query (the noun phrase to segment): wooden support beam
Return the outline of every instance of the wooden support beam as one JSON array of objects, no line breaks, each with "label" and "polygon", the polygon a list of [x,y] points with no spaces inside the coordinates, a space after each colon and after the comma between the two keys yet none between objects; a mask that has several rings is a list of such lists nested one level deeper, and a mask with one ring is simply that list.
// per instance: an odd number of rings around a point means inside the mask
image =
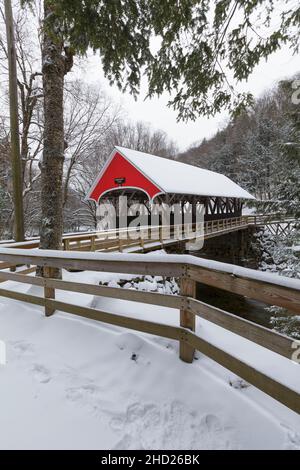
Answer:
[{"label": "wooden support beam", "polygon": [[63,240],[64,250],[66,251],[70,251],[70,239],[66,238],[64,239]]},{"label": "wooden support beam", "polygon": [[96,249],[96,245],[95,240],[96,242],[96,238],[95,236],[91,236],[91,246],[90,248],[92,252],[93,250],[93,253]]},{"label": "wooden support beam", "polygon": [[123,241],[122,237],[118,236],[118,246],[119,252],[122,252],[123,250]]},{"label": "wooden support beam", "polygon": [[[47,299],[55,299],[55,289],[51,287],[47,287],[46,282],[45,285],[44,289],[45,307],[45,313],[46,317],[48,317],[54,314],[55,310],[55,309],[52,305],[47,302]],[[45,279],[55,277],[53,271],[55,270],[52,268],[47,266],[43,268],[43,271]]]},{"label": "wooden support beam", "polygon": [[163,243],[163,229],[161,225],[159,228],[159,240],[162,245]]},{"label": "wooden support beam", "polygon": [[[195,331],[195,317],[194,313],[185,306],[180,310],[180,326],[192,330],[190,331]],[[196,284],[194,280],[187,277],[182,277],[180,285],[180,292],[181,296],[195,298],[196,296]],[[180,353],[179,351],[180,359],[188,363],[194,362],[193,361],[195,349],[184,341],[180,341]]]}]

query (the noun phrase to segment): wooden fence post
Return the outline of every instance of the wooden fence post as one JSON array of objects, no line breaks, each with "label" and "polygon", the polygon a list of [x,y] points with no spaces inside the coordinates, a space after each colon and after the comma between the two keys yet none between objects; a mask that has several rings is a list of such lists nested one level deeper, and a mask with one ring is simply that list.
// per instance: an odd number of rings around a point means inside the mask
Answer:
[{"label": "wooden fence post", "polygon": [[143,230],[140,229],[139,239],[141,247],[144,249],[144,235]]},{"label": "wooden fence post", "polygon": [[162,245],[163,243],[163,236],[162,227],[160,224],[159,229],[159,240]]},{"label": "wooden fence post", "polygon": [[65,238],[63,241],[64,246],[64,250],[66,251],[70,251],[69,240],[70,239]]},{"label": "wooden fence post", "polygon": [[[196,298],[196,282],[188,277],[181,278],[180,291],[181,296]],[[180,309],[180,326],[190,329],[191,331],[195,331],[195,315],[189,311],[184,308]],[[180,341],[180,349],[179,353],[180,359],[188,363],[194,362],[193,361],[195,349],[184,341]]]},{"label": "wooden fence post", "polygon": [[[54,276],[52,276],[53,268],[47,267],[47,266],[43,268],[43,272],[45,280],[44,295],[45,300],[48,299],[55,299],[55,290],[56,289],[47,287],[47,278],[50,278]],[[55,310],[53,307],[47,305],[47,303],[46,302],[45,309],[45,316],[48,317],[54,314]]]},{"label": "wooden fence post", "polygon": [[120,236],[120,232],[118,238],[119,253],[120,252],[124,251],[123,250],[122,244],[122,240]]}]

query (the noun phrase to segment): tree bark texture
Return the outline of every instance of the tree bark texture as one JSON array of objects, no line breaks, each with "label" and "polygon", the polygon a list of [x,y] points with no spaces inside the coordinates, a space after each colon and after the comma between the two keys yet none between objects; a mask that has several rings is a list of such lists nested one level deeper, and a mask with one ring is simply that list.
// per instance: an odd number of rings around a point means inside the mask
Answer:
[{"label": "tree bark texture", "polygon": [[[63,220],[63,212],[62,208],[63,198],[63,190],[62,186],[64,157],[64,132],[63,109],[63,94],[65,69],[63,51],[63,44],[61,40],[56,40],[54,31],[50,32],[47,26],[44,31],[42,53],[43,92],[44,96],[44,142],[43,157],[41,165],[41,199],[42,215],[40,237],[40,248],[59,250],[62,246]],[[46,19],[51,11],[49,7],[49,1],[45,0],[44,5],[44,14]]]},{"label": "tree bark texture", "polygon": [[10,151],[11,155],[12,176],[13,186],[14,216],[14,237],[15,241],[20,241],[24,240],[24,225],[23,202],[23,187],[22,168],[20,154],[19,116],[18,111],[18,99],[17,76],[15,38],[11,0],[5,0],[5,17],[6,23],[7,45],[9,72],[9,92],[10,114],[10,123],[11,145]]}]

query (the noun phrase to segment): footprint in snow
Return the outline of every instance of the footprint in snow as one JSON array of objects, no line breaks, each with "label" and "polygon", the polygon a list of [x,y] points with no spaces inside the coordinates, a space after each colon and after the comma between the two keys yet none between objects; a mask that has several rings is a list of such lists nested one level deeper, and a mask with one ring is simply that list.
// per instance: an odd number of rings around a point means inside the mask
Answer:
[{"label": "footprint in snow", "polygon": [[85,408],[87,412],[98,418],[103,416],[103,413],[110,409],[111,404],[108,400],[103,400],[102,395],[102,391],[100,387],[91,382],[84,385],[70,387],[65,390],[66,394],[66,399],[71,403],[75,404],[80,407]]},{"label": "footprint in snow", "polygon": [[34,352],[34,346],[30,343],[26,341],[20,340],[18,341],[14,341],[10,342],[12,349],[18,356],[29,356],[33,354]]},{"label": "footprint in snow", "polygon": [[76,402],[84,400],[85,402],[87,399],[87,397],[91,397],[92,396],[97,392],[98,388],[93,384],[88,384],[78,387],[72,387],[67,389],[66,392],[66,398],[71,401]]},{"label": "footprint in snow", "polygon": [[285,425],[281,425],[285,430],[286,434],[285,438],[285,442],[283,448],[286,450],[300,450],[300,434],[293,430],[289,427]]},{"label": "footprint in snow", "polygon": [[144,450],[144,448],[139,440],[135,440],[131,435],[125,434],[120,441],[119,441],[113,446],[112,450]]},{"label": "footprint in snow", "polygon": [[162,449],[222,449],[237,448],[233,426],[223,422],[222,418],[212,414],[199,415],[197,411],[188,409],[184,403],[177,401],[172,402],[159,405],[151,403],[145,404],[138,402],[132,404],[128,406],[124,413],[116,414],[112,419],[110,423],[111,428],[118,434],[121,435],[121,439],[116,443],[115,449],[131,449],[133,444],[139,448],[152,449],[164,448]]},{"label": "footprint in snow", "polygon": [[31,373],[35,380],[40,383],[45,384],[51,381],[51,376],[50,372],[47,368],[40,364],[34,364],[31,369]]},{"label": "footprint in snow", "polygon": [[212,414],[208,414],[206,415],[205,415],[201,418],[200,425],[203,429],[207,429],[207,431],[212,432],[217,432],[222,430],[222,428],[221,423],[217,416],[216,416]]}]

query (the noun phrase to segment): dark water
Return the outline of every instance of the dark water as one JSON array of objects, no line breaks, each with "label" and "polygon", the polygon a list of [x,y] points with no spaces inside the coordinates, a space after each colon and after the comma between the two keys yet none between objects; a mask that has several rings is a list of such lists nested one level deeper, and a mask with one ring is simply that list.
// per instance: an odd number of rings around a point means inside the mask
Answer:
[{"label": "dark water", "polygon": [[[216,288],[199,283],[197,286],[197,299],[214,306],[237,315],[248,320],[259,324],[266,327],[271,328],[270,319],[270,314],[265,308],[269,306],[261,301],[254,300]],[[218,257],[206,256],[203,252],[199,253],[193,251],[193,255],[202,258],[209,258],[218,261],[237,265],[253,269],[257,269],[257,262],[252,258],[235,258],[234,262],[230,257]]]}]

